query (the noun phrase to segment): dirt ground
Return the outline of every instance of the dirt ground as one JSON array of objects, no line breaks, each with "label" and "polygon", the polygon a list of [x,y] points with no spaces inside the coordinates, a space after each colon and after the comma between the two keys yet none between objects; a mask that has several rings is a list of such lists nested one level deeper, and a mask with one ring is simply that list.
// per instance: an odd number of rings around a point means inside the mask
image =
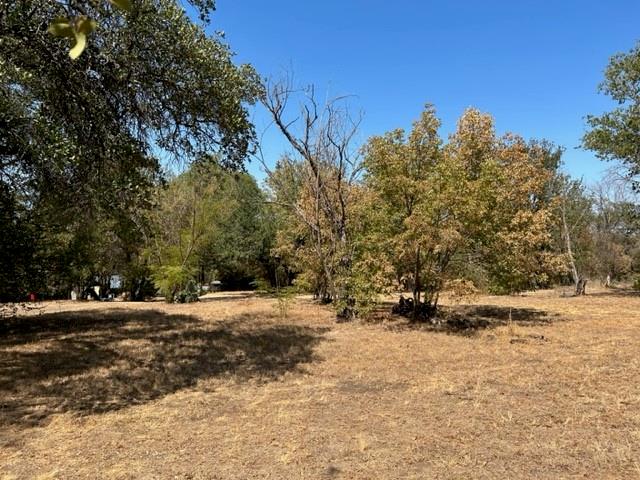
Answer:
[{"label": "dirt ground", "polygon": [[43,312],[0,323],[0,478],[13,479],[264,479],[585,478],[640,478],[640,298],[622,290],[592,292],[583,298],[563,298],[557,290],[508,297],[478,297],[470,304],[449,306],[451,323],[417,328],[381,313],[374,322],[336,324],[330,311],[303,298],[295,300],[286,318],[280,318],[275,300],[247,294],[216,294],[197,304],[61,302],[46,303]]}]

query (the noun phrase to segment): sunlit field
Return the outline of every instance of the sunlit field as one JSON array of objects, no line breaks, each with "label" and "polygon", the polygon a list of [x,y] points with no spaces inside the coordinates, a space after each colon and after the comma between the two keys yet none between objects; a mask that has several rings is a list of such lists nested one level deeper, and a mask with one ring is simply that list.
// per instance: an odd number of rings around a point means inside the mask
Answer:
[{"label": "sunlit field", "polygon": [[503,297],[481,296],[468,303],[446,306],[447,322],[414,326],[381,310],[370,322],[335,323],[335,313],[300,296],[283,317],[274,299],[248,293],[214,294],[195,304],[76,302],[47,302],[42,309],[1,324],[0,349],[0,478],[86,479],[171,478],[189,479],[306,478],[636,478],[640,473],[640,298],[625,290],[596,290],[583,297],[565,297],[558,290]]}]

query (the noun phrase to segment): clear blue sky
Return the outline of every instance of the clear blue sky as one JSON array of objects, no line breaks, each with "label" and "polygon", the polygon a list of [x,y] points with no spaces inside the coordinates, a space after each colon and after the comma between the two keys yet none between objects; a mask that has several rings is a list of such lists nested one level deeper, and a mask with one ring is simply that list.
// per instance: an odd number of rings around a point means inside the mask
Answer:
[{"label": "clear blue sky", "polygon": [[[546,138],[566,147],[565,169],[573,175],[594,182],[609,165],[596,160],[593,153],[577,149],[585,129],[584,115],[611,109],[612,103],[596,90],[610,55],[629,50],[640,38],[640,0],[634,0],[463,0],[418,1],[340,0],[309,1],[299,0],[218,0],[210,29],[224,30],[238,62],[251,62],[263,76],[275,75],[292,68],[300,84],[315,83],[323,93],[356,95],[355,104],[363,109],[362,139],[399,127],[409,128],[426,102],[435,104],[443,124],[442,134],[453,131],[457,119],[466,107],[473,106],[494,115],[499,133],[511,131],[529,138]],[[265,149],[272,162],[288,147],[273,131],[265,137]],[[259,131],[265,126],[266,115],[258,109],[253,114]],[[247,168],[261,179],[260,167],[254,162]]]}]

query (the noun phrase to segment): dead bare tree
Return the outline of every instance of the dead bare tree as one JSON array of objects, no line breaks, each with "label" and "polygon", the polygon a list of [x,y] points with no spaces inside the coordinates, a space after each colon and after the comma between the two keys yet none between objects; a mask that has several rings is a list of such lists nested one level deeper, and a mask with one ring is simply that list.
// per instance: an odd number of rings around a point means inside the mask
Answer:
[{"label": "dead bare tree", "polygon": [[579,295],[586,294],[583,285],[586,285],[586,281],[580,276],[577,269],[572,245],[571,234],[571,230],[567,222],[567,204],[566,192],[565,192],[561,199],[561,206],[560,206],[562,225],[562,235],[565,243],[566,253],[572,278],[576,289],[575,294]]},{"label": "dead bare tree", "polygon": [[[361,171],[360,152],[353,145],[363,115],[351,116],[347,97],[338,97],[319,103],[313,86],[297,89],[292,86],[291,77],[282,80],[265,82],[262,103],[271,115],[273,123],[282,134],[304,165],[303,188],[307,197],[291,199],[285,207],[291,210],[307,228],[315,247],[315,252],[320,263],[322,279],[318,283],[320,290],[315,293],[326,301],[339,301],[346,306],[344,315],[350,315],[349,307],[350,303],[348,287],[341,279],[347,278],[353,257],[353,247],[350,235],[350,211],[353,189]],[[268,175],[273,175],[262,156],[262,162]],[[292,161],[291,157],[285,156],[282,161]]]},{"label": "dead bare tree", "polygon": [[619,279],[631,270],[632,259],[628,252],[633,249],[635,230],[633,226],[636,206],[638,202],[638,193],[634,188],[634,184],[629,178],[620,176],[616,170],[610,170],[608,174],[591,188],[591,195],[594,204],[595,220],[593,230],[594,245],[598,253],[595,264],[595,269],[604,285],[610,286],[612,280]]}]

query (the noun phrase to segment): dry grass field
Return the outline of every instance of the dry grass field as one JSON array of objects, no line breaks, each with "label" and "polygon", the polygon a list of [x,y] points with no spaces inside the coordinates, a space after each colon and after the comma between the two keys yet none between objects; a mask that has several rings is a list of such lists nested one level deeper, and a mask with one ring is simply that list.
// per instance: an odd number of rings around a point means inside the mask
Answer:
[{"label": "dry grass field", "polygon": [[28,315],[0,325],[0,479],[266,479],[545,478],[640,479],[640,298],[622,290],[592,292],[584,298],[562,298],[556,290],[509,297],[479,297],[471,304],[449,306],[449,324],[415,327],[381,313],[374,322],[336,324],[330,310],[297,298],[286,319],[279,317],[274,300],[246,294],[218,294],[192,305],[51,302],[39,315]]}]

